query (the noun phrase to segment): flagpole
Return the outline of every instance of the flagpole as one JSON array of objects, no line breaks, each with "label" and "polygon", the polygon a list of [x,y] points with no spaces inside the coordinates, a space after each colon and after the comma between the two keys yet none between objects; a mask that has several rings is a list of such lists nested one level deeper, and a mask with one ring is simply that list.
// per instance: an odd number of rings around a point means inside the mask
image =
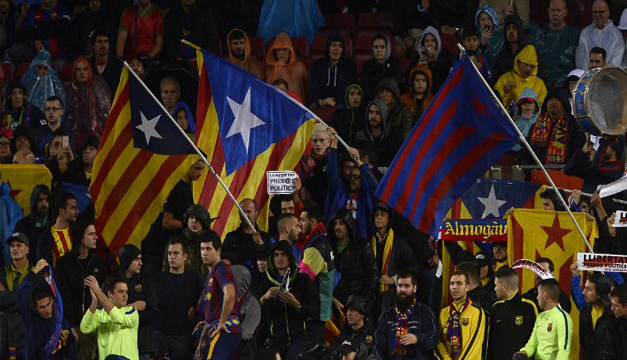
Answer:
[{"label": "flagpole", "polygon": [[[589,251],[594,254],[594,252],[590,244],[566,202],[559,191],[552,179],[524,136],[500,101],[496,101],[498,98],[481,73],[471,61],[473,68],[477,73],[501,110],[506,116],[509,121],[518,134],[520,139],[524,144],[527,149],[550,183],[560,202],[564,208],[565,208],[579,233],[584,241]],[[460,51],[465,52],[465,48],[459,43],[457,45]]]},{"label": "flagpole", "polygon": [[[286,93],[278,89],[276,89],[277,92],[299,107],[313,116],[316,120],[327,128],[331,127],[313,112],[301,103]],[[181,42],[197,50],[204,50],[196,45],[184,39],[181,39]],[[336,133],[335,135],[338,140],[347,150],[351,147]]]},{"label": "flagpole", "polygon": [[208,161],[206,157],[187,135],[172,116],[139,77],[130,67],[128,63],[124,60],[123,64],[142,86],[160,108],[167,116],[190,145],[196,152],[207,166],[232,200],[240,213],[242,219],[256,232],[256,229],[250,220],[246,215],[240,205],[235,198],[214,168]]}]

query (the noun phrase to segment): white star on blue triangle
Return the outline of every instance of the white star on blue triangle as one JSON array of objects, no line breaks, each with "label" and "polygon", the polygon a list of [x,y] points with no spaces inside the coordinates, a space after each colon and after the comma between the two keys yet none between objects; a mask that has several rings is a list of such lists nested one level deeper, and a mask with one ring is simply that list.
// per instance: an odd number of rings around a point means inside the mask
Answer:
[{"label": "white star on blue triangle", "polygon": [[491,189],[487,198],[481,197],[476,198],[485,206],[482,216],[482,219],[487,217],[492,214],[494,217],[500,217],[499,208],[504,205],[508,201],[497,199],[495,192],[494,184],[492,184]]},{"label": "white star on blue triangle", "polygon": [[227,96],[227,100],[235,118],[226,136],[226,138],[239,134],[241,134],[247,154],[248,153],[250,138],[250,130],[259,126],[265,125],[265,122],[260,119],[254,114],[251,111],[251,90],[249,86],[245,97],[241,104]]},{"label": "white star on blue triangle", "polygon": [[156,131],[156,126],[161,116],[161,114],[149,120],[145,117],[144,113],[140,111],[141,117],[141,124],[136,126],[136,128],[143,132],[145,136],[146,140],[146,144],[149,145],[150,139],[153,137],[160,139],[163,137]]}]

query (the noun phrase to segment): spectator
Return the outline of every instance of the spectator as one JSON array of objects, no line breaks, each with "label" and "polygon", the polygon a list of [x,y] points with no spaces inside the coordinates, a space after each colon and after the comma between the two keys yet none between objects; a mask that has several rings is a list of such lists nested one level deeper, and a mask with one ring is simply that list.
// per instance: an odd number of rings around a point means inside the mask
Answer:
[{"label": "spectator", "polygon": [[326,207],[326,200],[328,189],[328,179],[327,175],[328,167],[328,155],[331,149],[330,146],[331,141],[327,128],[324,124],[317,123],[314,126],[311,137],[312,147],[311,153],[307,156],[303,156],[301,163],[305,169],[304,180],[303,185],[308,191],[312,200],[322,207]]},{"label": "spectator", "polygon": [[456,358],[473,359],[479,359],[484,357],[486,352],[487,342],[485,341],[486,315],[483,309],[471,301],[467,294],[469,290],[469,280],[465,273],[457,271],[451,275],[449,285],[450,294],[453,301],[451,305],[442,309],[439,316],[441,332],[440,341],[437,346],[436,355],[438,359]]},{"label": "spectator", "polygon": [[355,230],[352,226],[352,221],[350,212],[346,210],[341,210],[330,220],[328,228],[332,229],[329,235],[329,240],[333,249],[335,266],[342,276],[334,291],[333,298],[334,307],[340,312],[344,312],[349,296],[358,296],[366,301],[368,305],[374,305],[372,301],[379,276],[375,258],[373,252],[372,246],[357,235]]},{"label": "spectator", "polygon": [[535,356],[540,359],[549,359],[564,360],[569,358],[571,348],[573,325],[572,320],[568,312],[563,310],[559,303],[560,293],[559,283],[554,279],[541,280],[538,286],[537,300],[540,306],[544,311],[537,317],[532,334],[527,343],[519,352],[529,357]]},{"label": "spectator", "polygon": [[[211,230],[211,224],[216,218],[211,218],[209,213],[202,205],[194,204],[188,208],[183,216],[183,221],[184,227],[183,234],[185,238],[185,244],[187,248],[188,256],[185,265],[186,271],[198,273],[202,275],[206,275],[202,265],[202,259],[200,255],[200,236],[205,231]],[[169,260],[167,260],[167,253],[166,255],[164,269],[167,269]]]},{"label": "spectator", "polygon": [[481,0],[479,3],[480,6],[490,5],[494,10],[498,18],[498,23],[502,23],[506,17],[514,14],[520,17],[523,22],[525,26],[529,24],[530,6],[530,2],[523,0]]},{"label": "spectator", "polygon": [[371,239],[371,243],[378,268],[379,281],[378,290],[374,292],[379,302],[376,313],[380,314],[384,311],[388,310],[394,303],[395,292],[396,292],[394,279],[399,272],[403,269],[417,269],[418,265],[411,249],[401,234],[396,234],[391,227],[393,218],[393,212],[384,202],[378,202],[373,212],[373,216],[374,234]]},{"label": "spectator", "polygon": [[17,303],[18,299],[17,292],[18,288],[30,271],[32,267],[28,258],[29,250],[29,241],[25,233],[16,232],[5,241],[10,250],[11,263],[7,266],[0,269],[0,324],[0,357],[7,358],[11,357],[10,349],[15,350],[15,354],[19,359],[24,358],[25,348],[25,340],[24,325],[20,317]]},{"label": "spectator", "polygon": [[551,0],[548,8],[549,24],[540,26],[534,25],[530,25],[528,29],[529,35],[532,43],[534,43],[540,59],[542,59],[539,65],[539,75],[550,87],[555,86],[560,86],[565,82],[568,72],[575,68],[575,55],[577,44],[579,40],[580,30],[566,24],[565,19],[568,13],[566,0]]},{"label": "spectator", "polygon": [[351,84],[346,87],[344,98],[345,107],[341,109],[336,110],[328,124],[337,130],[339,136],[350,146],[354,147],[357,133],[363,129],[363,120],[366,116],[365,109],[363,105],[364,96],[362,88],[357,84]]},{"label": "spectator", "polygon": [[177,235],[170,240],[167,250],[169,269],[156,274],[153,279],[156,291],[158,307],[157,311],[159,315],[155,320],[155,342],[157,346],[158,357],[167,357],[173,360],[186,360],[191,358],[193,354],[193,339],[191,335],[196,318],[194,308],[202,291],[200,277],[198,273],[185,270],[185,264],[188,259],[189,254],[184,235]]},{"label": "spectator", "polygon": [[490,320],[489,339],[487,360],[511,360],[513,355],[526,344],[532,333],[537,315],[537,310],[535,305],[532,301],[523,298],[518,291],[519,287],[519,278],[517,273],[512,268],[501,268],[495,275],[495,285],[494,290],[499,300],[494,304],[490,313]]},{"label": "spectator", "polygon": [[[131,359],[138,359],[138,352],[137,335],[139,323],[139,315],[135,308],[127,305],[128,295],[128,285],[122,277],[115,275],[107,279],[104,285],[107,295],[102,291],[98,282],[92,275],[84,281],[92,295],[92,301],[81,323],[80,329],[82,333],[98,333],[98,352],[99,360],[104,360],[109,355],[119,355]],[[98,309],[99,304],[103,307]]]},{"label": "spectator", "polygon": [[35,164],[36,162],[36,158],[33,152],[27,149],[24,149],[17,152],[16,153],[13,157],[13,164]]},{"label": "spectator", "polygon": [[[105,80],[111,92],[111,97],[114,97],[117,91],[121,70],[120,64],[115,57],[111,56],[110,50],[111,42],[111,36],[109,32],[99,30],[92,34],[94,50],[90,60],[91,70]],[[92,0],[97,2],[99,0]]]},{"label": "spectator", "polygon": [[114,30],[114,22],[109,13],[107,8],[103,6],[102,0],[90,0],[86,2],[87,9],[77,14],[68,33],[68,51],[71,59],[92,54],[95,51],[94,46],[98,35],[105,34],[108,41]]},{"label": "spectator", "polygon": [[310,82],[309,73],[305,65],[296,58],[296,54],[292,45],[290,38],[287,33],[282,32],[276,38],[266,55],[266,82],[271,83],[280,78],[285,80],[288,84],[289,90],[294,92],[303,100],[305,104],[309,103],[310,93]]},{"label": "spectator", "polygon": [[220,260],[221,242],[219,237],[214,231],[208,231],[201,239],[201,253],[203,264],[209,268],[209,274],[206,279],[205,286],[198,304],[197,310],[204,316],[204,320],[201,324],[202,332],[196,353],[196,358],[201,359],[224,360],[230,357],[239,345],[242,335],[238,314],[237,295],[237,284],[232,270],[229,265]]},{"label": "spectator", "polygon": [[499,19],[496,12],[493,7],[488,4],[485,4],[480,6],[475,14],[475,25],[480,36],[480,42],[479,49],[475,49],[482,52],[486,51],[491,38],[499,28],[499,24],[503,23],[503,18]]},{"label": "spectator", "polygon": [[173,112],[173,116],[180,127],[184,130],[186,134],[193,136],[196,132],[196,126],[194,118],[191,110],[185,102],[179,101],[174,108]]},{"label": "spectator", "polygon": [[131,58],[129,62],[129,66],[138,76],[141,80],[143,78],[145,73],[144,60],[142,59],[137,55],[132,57]]},{"label": "spectator", "polygon": [[514,69],[515,58],[518,54],[527,44],[527,36],[523,22],[517,15],[510,15],[505,18],[504,27],[502,32],[503,36],[500,36],[501,31],[491,38],[487,50],[488,59],[492,67],[492,78],[497,80],[504,74]]},{"label": "spectator", "polygon": [[237,28],[230,31],[227,36],[228,61],[240,67],[261,79],[265,79],[265,68],[264,64],[251,54],[250,41],[246,33],[242,30]]},{"label": "spectator", "polygon": [[389,166],[403,143],[402,135],[394,129],[391,123],[388,119],[388,108],[384,101],[380,99],[375,99],[368,105],[364,123],[364,129],[357,133],[356,140],[363,141],[373,144],[377,155],[376,163],[377,167],[385,168]]},{"label": "spectator", "polygon": [[308,314],[309,319],[307,326],[310,345],[314,346],[320,344],[324,341],[324,323],[331,318],[333,286],[335,274],[334,254],[326,232],[322,218],[322,210],[315,203],[305,204],[305,207],[301,213],[300,226],[305,234],[305,244],[303,258],[300,266],[299,273],[308,276],[310,281],[314,283],[319,297],[316,301],[317,309]]},{"label": "spectator", "polygon": [[88,59],[80,56],[74,63],[71,82],[66,87],[67,103],[64,122],[67,127],[71,129],[81,144],[86,137],[94,135],[101,137],[104,130],[105,125],[111,106],[111,91],[105,81],[99,76],[94,74]]},{"label": "spectator", "polygon": [[620,66],[622,63],[625,47],[621,32],[613,24],[612,20],[609,19],[610,15],[610,10],[607,1],[603,0],[595,0],[592,5],[592,11],[593,23],[583,29],[580,36],[576,54],[576,68],[585,69],[589,68],[588,56],[592,47],[599,47],[608,51],[607,56],[607,64],[611,66]]},{"label": "spectator", "polygon": [[204,163],[200,158],[190,166],[188,171],[176,185],[169,194],[164,206],[164,214],[162,224],[163,230],[166,230],[166,236],[169,238],[184,229],[183,221],[185,212],[194,202],[192,188],[192,182],[196,181],[200,178],[205,167]]},{"label": "spectator", "polygon": [[[290,245],[292,253],[297,266],[302,260],[303,252],[301,244],[297,244],[302,231],[300,227],[299,219],[294,213],[282,213],[279,217],[277,221],[278,239],[272,238],[268,242],[272,244],[281,241],[287,241]],[[257,252],[260,250],[258,249],[255,256],[258,260]],[[268,247],[265,243],[262,247]]]},{"label": "spectator", "polygon": [[28,259],[31,264],[36,263],[37,257],[37,241],[43,232],[48,229],[53,217],[51,211],[51,197],[49,188],[45,185],[36,185],[32,191],[30,199],[30,206],[31,212],[29,215],[18,221],[15,227],[15,232],[24,233],[28,239],[33,239],[33,243],[29,245],[30,249],[28,255]]},{"label": "spectator", "polygon": [[462,45],[466,50],[467,54],[475,66],[489,84],[492,83],[492,74],[490,64],[489,64],[486,56],[479,52],[485,52],[485,50],[482,51],[480,47],[479,34],[475,27],[469,26],[458,31],[458,36]]},{"label": "spectator", "polygon": [[29,150],[34,153],[38,153],[38,148],[32,136],[31,128],[22,125],[17,127],[13,133],[13,137],[11,139],[11,144],[10,148],[12,153],[16,153],[21,150]]},{"label": "spectator", "polygon": [[418,359],[431,359],[432,353],[438,344],[438,336],[439,330],[433,310],[416,300],[417,280],[411,270],[403,269],[397,275],[397,294],[395,300],[395,306],[385,311],[378,320],[376,332],[376,352],[377,358],[390,360],[407,358]]},{"label": "spectator", "polygon": [[96,281],[103,282],[107,276],[107,267],[104,261],[95,254],[98,238],[95,225],[84,222],[79,222],[72,225],[71,233],[74,244],[71,251],[59,258],[55,268],[59,291],[63,302],[64,316],[70,324],[72,334],[77,340],[79,359],[91,359],[96,351],[98,340],[96,334],[86,331],[80,326],[85,314],[85,309],[89,308],[91,303],[95,300],[86,285],[87,277],[93,277]]},{"label": "spectator", "polygon": [[595,47],[590,50],[589,59],[589,69],[591,70],[597,68],[602,68],[606,67],[607,63],[606,62],[606,53],[605,49],[599,47]]},{"label": "spectator", "polygon": [[43,269],[50,265],[42,258],[26,276],[17,290],[17,304],[24,327],[26,339],[24,360],[59,360],[76,357],[76,346],[74,337],[69,333],[70,326],[65,318],[60,320],[61,324],[59,334],[58,346],[50,346],[50,340],[56,336],[56,324],[58,320],[60,304],[53,295],[49,288],[44,288],[47,284],[41,275]]},{"label": "spectator", "polygon": [[[516,114],[514,117],[515,124],[521,132],[525,138],[528,138],[529,132],[536,122],[540,114],[540,106],[535,92],[531,89],[525,89],[517,100],[517,107]],[[515,152],[520,152],[523,148],[521,144],[517,144],[511,149]]]},{"label": "spectator", "polygon": [[51,60],[51,55],[46,51],[40,51],[30,64],[29,69],[22,77],[21,82],[25,88],[25,94],[28,94],[28,102],[32,105],[42,110],[45,108],[46,102],[50,97],[55,96],[59,98],[65,104],[65,94],[64,87],[57,73],[52,69]]},{"label": "spectator", "polygon": [[79,152],[78,157],[68,163],[67,169],[63,174],[63,181],[70,183],[86,186],[90,185],[94,162],[96,157],[100,142],[97,137],[92,136],[85,139],[82,144]]},{"label": "spectator", "polygon": [[155,287],[152,279],[148,279],[142,272],[142,255],[139,249],[135,246],[131,244],[126,244],[119,249],[118,254],[120,266],[116,273],[125,279],[128,285],[129,291],[127,303],[139,312],[138,349],[141,360],[156,352],[156,345],[153,336],[153,324],[159,315],[157,311],[157,296]]},{"label": "spectator", "polygon": [[234,252],[235,258],[232,265],[243,265],[252,271],[253,267],[254,255],[257,249],[263,245],[269,243],[270,234],[260,230],[257,224],[259,213],[256,201],[252,199],[244,199],[239,203],[250,223],[256,227],[252,229],[240,214],[240,225],[236,230],[229,232],[226,236],[222,247],[224,251]]},{"label": "spectator", "polygon": [[273,356],[278,353],[281,359],[295,360],[299,358],[299,354],[305,351],[308,347],[306,324],[307,318],[311,316],[319,316],[319,295],[315,283],[309,280],[306,275],[298,272],[298,268],[292,253],[289,243],[285,241],[279,241],[272,245],[268,262],[268,269],[261,280],[260,291],[262,295],[259,300],[263,310],[267,314],[269,334],[268,341],[268,347]]},{"label": "spectator", "polygon": [[37,146],[37,152],[48,158],[54,156],[57,149],[52,147],[52,142],[55,132],[61,132],[63,135],[68,137],[68,142],[64,144],[65,140],[62,143],[58,144],[60,149],[63,145],[69,145],[65,148],[71,152],[75,147],[75,142],[73,133],[63,120],[63,116],[65,112],[63,100],[56,96],[52,96],[45,101],[44,112],[46,116],[46,125],[36,128],[33,132],[33,138]]},{"label": "spectator", "polygon": [[[76,222],[78,214],[78,210],[77,201],[74,195],[64,192],[60,192],[55,195],[53,204],[56,217],[55,222],[48,229],[44,230],[38,240],[37,249],[37,259],[45,259],[51,263],[56,264],[56,261],[64,255],[72,250],[73,244],[73,240],[70,231],[70,225]],[[77,240],[77,242],[83,239]]]},{"label": "spectator", "polygon": [[[544,281],[537,275],[535,275],[535,287],[529,290],[523,294],[523,298],[533,301],[536,305],[536,307],[539,311],[546,310],[540,303],[540,296],[538,295],[539,291],[538,286]],[[558,299],[555,301],[559,303],[560,307],[568,313],[570,313],[571,307],[571,302],[569,296],[560,289],[559,290]],[[551,259],[544,257],[539,257],[536,261],[540,266],[549,271],[552,276],[554,272],[554,265]],[[545,209],[548,210],[554,210],[552,209]],[[549,191],[553,191],[550,188]]]},{"label": "spectator", "polygon": [[431,72],[427,66],[423,65],[418,65],[410,71],[408,87],[409,85],[409,90],[402,97],[402,103],[411,110],[413,120],[412,123],[412,128],[425,111],[430,103],[433,99],[433,94],[431,90],[433,84],[433,80]]},{"label": "spectator", "polygon": [[58,69],[62,67],[65,58],[67,54],[67,38],[72,19],[70,12],[64,4],[58,4],[57,0],[42,0],[40,4],[36,5],[29,9],[21,29],[22,33],[21,36],[29,43],[31,52],[35,53],[38,51],[44,50],[48,52],[52,59],[61,60],[57,62]]},{"label": "spectator", "polygon": [[481,285],[480,272],[480,267],[473,261],[468,262],[463,262],[456,265],[456,270],[465,274],[469,278],[467,295],[473,303],[482,308],[488,317],[489,317],[494,303],[495,301],[487,290]]},{"label": "spectator", "polygon": [[579,177],[585,179],[581,190],[584,192],[592,193],[596,190],[598,186],[610,183],[622,177],[624,170],[623,162],[624,156],[624,141],[619,137],[602,137],[596,152],[591,142],[586,142],[582,149],[577,150],[569,159],[564,170],[566,174]]},{"label": "spectator", "polygon": [[45,161],[45,165],[51,172],[53,179],[52,187],[53,191],[60,185],[64,175],[70,165],[76,160],[69,141],[69,137],[66,132],[61,129],[57,129],[52,135],[47,152],[49,156],[40,158],[40,161]]},{"label": "spectator", "polygon": [[391,55],[392,53],[391,43],[387,35],[380,33],[373,35],[372,42],[372,48],[373,58],[366,61],[363,65],[361,75],[361,81],[365,100],[370,101],[376,94],[376,88],[384,78],[393,78],[397,83],[401,83],[401,66],[399,60],[395,57]]},{"label": "spectator", "polygon": [[357,295],[350,295],[345,303],[344,309],[346,314],[346,320],[340,334],[331,342],[331,348],[337,349],[343,357],[350,358],[357,360],[365,360],[371,357],[374,352],[374,340],[375,330],[372,323],[368,317],[367,300]]},{"label": "spectator", "polygon": [[311,67],[311,93],[310,108],[314,108],[327,106],[337,108],[343,108],[345,104],[343,96],[348,85],[357,81],[356,65],[351,59],[345,56],[345,48],[344,37],[338,33],[333,33],[328,35],[326,40],[324,57],[314,61]]},{"label": "spectator", "polygon": [[612,307],[612,311],[614,316],[610,318],[610,329],[608,332],[607,345],[603,352],[603,360],[623,360],[627,358],[627,285],[623,284],[618,286],[611,291],[610,295]]},{"label": "spectator", "polygon": [[18,126],[36,127],[46,125],[45,114],[38,108],[30,104],[26,98],[27,94],[25,86],[21,84],[18,80],[10,80],[6,87],[6,98],[4,106],[4,110],[0,115],[2,123],[2,129],[10,129],[15,131]]},{"label": "spectator", "polygon": [[547,94],[547,90],[545,84],[537,75],[538,69],[538,62],[535,49],[532,45],[528,45],[521,50],[515,58],[514,70],[504,74],[499,78],[494,87],[502,97],[502,102],[509,112],[513,113],[512,109],[515,109],[515,103],[525,89],[532,89],[537,95],[537,99],[541,107]]},{"label": "spectator", "polygon": [[168,76],[162,79],[160,85],[160,90],[161,100],[165,109],[176,119],[177,115],[174,111],[175,107],[179,102],[181,94],[180,84],[177,79]]},{"label": "spectator", "polygon": [[390,78],[384,78],[377,87],[375,91],[377,98],[383,100],[383,101],[387,107],[388,113],[387,120],[395,133],[400,133],[403,139],[407,138],[413,127],[414,122],[412,118],[411,110],[402,103],[400,90],[397,82]]},{"label": "spectator", "polygon": [[11,148],[11,136],[12,130],[3,130],[0,133],[0,162],[4,164],[7,163],[11,163],[13,156],[13,152]]},{"label": "spectator", "polygon": [[116,55],[118,59],[124,59],[129,60],[134,56],[139,56],[142,60],[154,65],[163,48],[164,35],[163,14],[159,8],[152,4],[151,0],[138,0],[137,6],[125,9],[122,14],[117,37],[116,50]]},{"label": "spectator", "polygon": [[369,238],[371,234],[371,230],[368,223],[375,200],[374,195],[377,185],[377,183],[368,165],[364,164],[361,160],[357,149],[351,148],[348,149],[350,156],[357,166],[353,168],[343,177],[339,174],[340,166],[337,155],[337,140],[333,129],[332,132],[331,146],[327,174],[329,181],[329,194],[331,201],[327,203],[324,212],[324,218],[329,219],[338,211],[342,209],[346,209],[350,211],[351,225],[355,230],[358,237],[365,239]]},{"label": "spectator", "polygon": [[432,94],[436,94],[444,82],[450,71],[454,59],[450,53],[442,48],[442,44],[440,35],[436,29],[432,27],[427,27],[424,31],[415,49],[414,56],[410,65],[411,69],[420,64],[427,65],[432,74],[433,82],[431,89]]},{"label": "spectator", "polygon": [[164,22],[164,48],[167,58],[172,65],[182,66],[187,68],[187,61],[196,59],[196,50],[193,48],[181,42],[181,40],[186,40],[206,50],[214,53],[218,53],[219,43],[219,37],[217,25],[213,12],[208,9],[201,7],[197,0],[184,0],[175,6],[166,16]]},{"label": "spectator", "polygon": [[430,1],[416,0],[406,0],[404,1],[396,1],[390,3],[391,11],[393,18],[393,29],[396,35],[397,46],[400,50],[399,57],[406,53],[410,56],[423,30],[428,26],[433,25],[436,13],[434,4]]}]

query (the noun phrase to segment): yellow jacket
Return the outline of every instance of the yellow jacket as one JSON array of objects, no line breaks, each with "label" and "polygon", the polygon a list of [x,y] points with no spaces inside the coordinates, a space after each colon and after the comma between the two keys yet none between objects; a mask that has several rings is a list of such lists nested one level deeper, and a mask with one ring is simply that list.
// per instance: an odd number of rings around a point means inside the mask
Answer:
[{"label": "yellow jacket", "polygon": [[[495,84],[494,89],[498,91],[501,96],[503,105],[507,108],[510,100],[517,101],[524,90],[528,88],[533,90],[537,95],[538,102],[541,108],[547,93],[547,89],[543,81],[537,76],[538,68],[538,62],[535,48],[531,45],[527,45],[519,52],[514,61],[514,70],[506,73],[501,76]],[[521,78],[518,60],[528,64],[534,65],[535,67],[530,76],[526,78]],[[504,88],[508,81],[512,81],[516,83],[515,88],[506,94]]]},{"label": "yellow jacket", "polygon": [[[460,319],[462,330],[462,347],[459,360],[481,360],[485,352],[486,315],[483,309],[471,302],[461,315]],[[450,352],[451,350],[451,345],[446,336],[450,314],[449,307],[444,307],[440,313],[440,328],[441,330],[439,342],[435,352],[438,359],[445,360],[451,360]],[[463,302],[460,306],[464,306]]]}]

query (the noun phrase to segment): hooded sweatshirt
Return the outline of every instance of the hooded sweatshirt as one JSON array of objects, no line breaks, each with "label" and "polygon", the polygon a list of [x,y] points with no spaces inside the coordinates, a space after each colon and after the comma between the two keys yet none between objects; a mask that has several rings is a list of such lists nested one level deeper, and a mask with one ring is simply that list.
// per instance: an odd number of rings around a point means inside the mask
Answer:
[{"label": "hooded sweatshirt", "polygon": [[[525,89],[519,98],[517,102],[518,108],[516,115],[514,118],[515,124],[525,137],[527,137],[531,128],[535,123],[539,116],[541,107],[538,102],[537,97],[534,91],[530,89]],[[534,114],[530,118],[526,118],[522,116],[522,112],[521,101],[524,99],[531,99],[535,102],[536,110]],[[511,149],[514,151],[518,151],[522,149],[521,144],[517,144]]]},{"label": "hooded sweatshirt", "polygon": [[196,124],[192,113],[189,107],[185,102],[181,101],[179,101],[175,106],[172,115],[176,121],[178,114],[178,113],[182,108],[185,112],[187,120],[188,128],[186,131],[187,134],[195,134],[196,130]]},{"label": "hooded sweatshirt", "polygon": [[428,33],[436,39],[436,49],[437,54],[433,60],[427,64],[429,69],[432,73],[433,83],[431,87],[431,93],[435,95],[446,79],[449,73],[454,60],[454,56],[446,50],[442,49],[442,41],[439,32],[434,27],[430,26],[425,29],[415,47],[414,56],[410,64],[411,69],[415,68],[420,63],[420,54],[418,50],[419,47],[426,48],[424,44],[425,38]]},{"label": "hooded sweatshirt", "polygon": [[[503,28],[495,29],[491,38],[490,38],[486,52],[488,58],[488,62],[492,65],[493,74],[493,78],[497,80],[503,74],[513,69],[513,60],[517,53],[527,45],[527,34],[522,20],[516,15],[510,15],[505,18]],[[506,34],[504,30],[510,25],[514,25],[516,27],[518,35],[518,49],[516,53],[513,53],[511,48],[506,39]]]},{"label": "hooded sweatshirt", "polygon": [[363,64],[361,75],[361,81],[364,92],[364,99],[369,102],[376,95],[375,90],[378,84],[385,78],[393,78],[397,83],[401,82],[402,71],[400,61],[391,55],[392,45],[387,35],[384,35],[386,39],[386,52],[382,63],[380,63],[374,57]]},{"label": "hooded sweatshirt", "polygon": [[[356,139],[359,141],[366,141],[373,144],[377,153],[377,158],[376,167],[388,167],[399,150],[403,140],[400,134],[394,130],[388,118],[388,112],[387,107],[381,99],[376,99],[369,103],[368,105],[364,119],[364,128],[357,135]],[[372,105],[378,107],[381,114],[383,130],[381,136],[375,138],[372,134],[372,130],[369,123],[368,112]]]},{"label": "hooded sweatshirt", "polygon": [[[318,100],[329,98],[334,98],[339,108],[343,107],[344,103],[343,93],[347,86],[357,80],[356,66],[354,62],[344,56],[346,47],[343,36],[338,33],[331,33],[326,40],[324,57],[314,61],[311,67],[311,98],[310,102],[312,107],[318,107]],[[334,42],[341,42],[343,49],[338,63],[333,68],[330,64],[330,45]]]},{"label": "hooded sweatshirt", "polygon": [[[266,55],[266,81],[271,84],[278,79],[284,79],[288,84],[289,90],[297,94],[305,103],[309,103],[310,87],[309,82],[310,82],[308,70],[302,62],[297,60],[295,52],[288,34],[284,33],[280,33],[276,38]],[[278,49],[288,49],[290,53],[288,63],[279,62],[274,51]]]},{"label": "hooded sweatshirt", "polygon": [[[505,107],[509,108],[510,104],[516,102],[524,90],[528,88],[533,90],[537,95],[538,104],[542,105],[547,94],[547,90],[543,81],[537,76],[538,68],[538,62],[535,48],[531,45],[526,45],[516,56],[514,60],[514,70],[504,74],[499,78],[494,87],[500,94],[502,98],[502,102]],[[534,66],[531,75],[523,79],[518,63],[520,61]],[[509,91],[505,92],[505,86],[510,81],[516,83],[515,87]]]},{"label": "hooded sweatshirt", "polygon": [[[239,29],[233,29],[228,33],[227,37],[227,42],[228,56],[227,60],[233,64],[238,66],[258,77],[261,79],[266,79],[265,68],[262,62],[261,62],[253,56],[251,56],[250,41],[248,37],[244,31]],[[232,33],[236,31],[241,31],[244,35],[245,42],[244,59],[242,60],[237,59],[233,54],[230,41],[228,41],[231,37]]]},{"label": "hooded sweatshirt", "polygon": [[479,34],[480,34],[480,39],[484,30],[480,26],[480,15],[485,12],[492,19],[493,25],[493,31],[499,28],[499,22],[500,24],[497,14],[495,10],[492,6],[488,4],[484,4],[478,8],[475,14],[475,25]]},{"label": "hooded sweatshirt", "polygon": [[[338,135],[348,143],[348,145],[354,147],[357,133],[364,128],[364,124],[363,119],[365,118],[366,114],[363,104],[364,96],[362,89],[358,84],[351,84],[346,88],[344,100],[345,107],[334,112],[333,116],[329,122],[329,125],[336,129]],[[357,89],[361,95],[359,104],[355,107],[352,107],[349,102],[349,93],[351,89]]]},{"label": "hooded sweatshirt", "polygon": [[[411,70],[408,85],[408,91],[402,97],[402,103],[410,109],[413,117],[413,125],[417,122],[424,112],[429,104],[433,99],[432,89],[433,81],[431,72],[427,66],[423,65],[418,65]],[[414,87],[414,80],[418,74],[425,76],[427,80],[427,86],[422,98],[423,99],[416,99],[416,93]]]},{"label": "hooded sweatshirt", "polygon": [[[50,192],[49,188],[45,185],[36,185],[33,189],[30,200],[31,210],[30,214],[17,222],[14,231],[25,233],[30,242],[30,249],[28,259],[31,264],[36,264],[37,260],[36,256],[37,252],[37,240],[42,233],[49,228],[52,220],[52,208]],[[35,210],[37,205],[37,200],[41,193],[48,195],[49,205],[48,216],[40,217],[35,214]]]},{"label": "hooded sweatshirt", "polygon": [[377,87],[375,91],[377,94],[381,90],[385,89],[391,92],[394,99],[392,104],[388,108],[388,115],[387,120],[395,133],[400,134],[403,140],[409,135],[414,124],[414,120],[412,118],[412,114],[410,109],[402,103],[400,89],[397,82],[390,78],[384,78]]}]

